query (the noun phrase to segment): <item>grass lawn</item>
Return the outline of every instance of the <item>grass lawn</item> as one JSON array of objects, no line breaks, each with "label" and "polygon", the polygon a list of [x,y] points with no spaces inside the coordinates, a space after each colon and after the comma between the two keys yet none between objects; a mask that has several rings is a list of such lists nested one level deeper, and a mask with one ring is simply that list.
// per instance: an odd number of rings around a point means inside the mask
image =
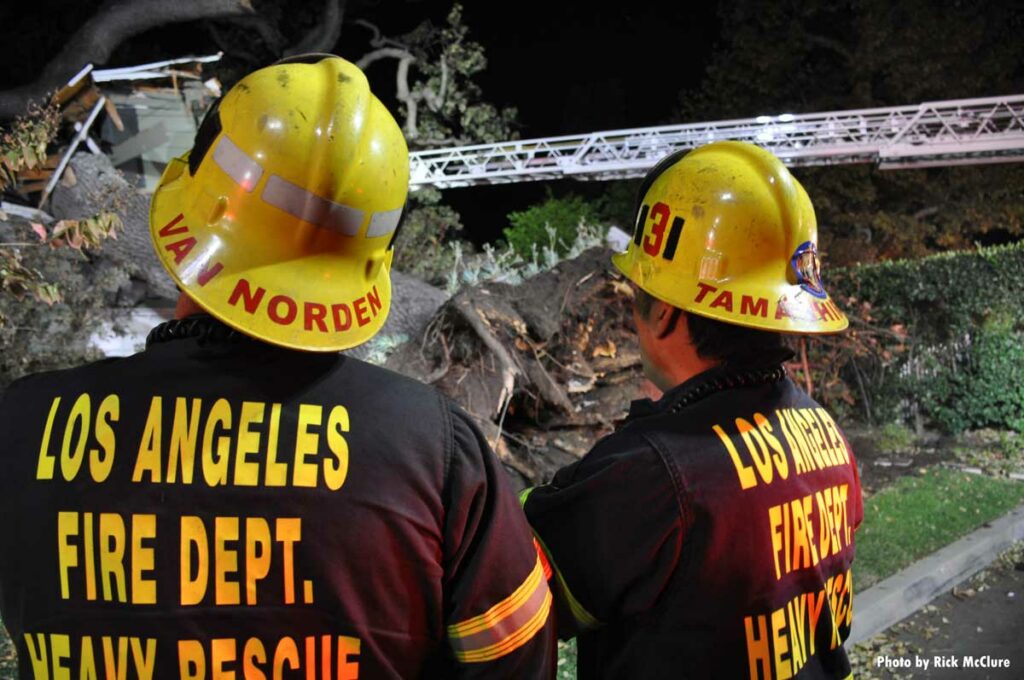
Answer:
[{"label": "grass lawn", "polygon": [[981,525],[997,518],[1024,502],[1024,483],[942,469],[929,469],[920,475],[904,477],[865,500],[865,518],[856,536],[855,583],[860,591],[908,566],[915,561],[955,541]]}]

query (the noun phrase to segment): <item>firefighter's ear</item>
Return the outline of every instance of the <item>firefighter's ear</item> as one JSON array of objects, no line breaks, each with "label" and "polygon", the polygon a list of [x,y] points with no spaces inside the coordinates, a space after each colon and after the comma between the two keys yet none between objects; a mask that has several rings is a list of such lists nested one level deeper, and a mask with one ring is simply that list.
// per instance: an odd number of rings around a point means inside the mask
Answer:
[{"label": "firefighter's ear", "polygon": [[682,310],[659,300],[657,300],[652,308],[649,318],[650,322],[653,327],[655,337],[659,339],[663,339],[669,336],[674,332],[679,320]]}]

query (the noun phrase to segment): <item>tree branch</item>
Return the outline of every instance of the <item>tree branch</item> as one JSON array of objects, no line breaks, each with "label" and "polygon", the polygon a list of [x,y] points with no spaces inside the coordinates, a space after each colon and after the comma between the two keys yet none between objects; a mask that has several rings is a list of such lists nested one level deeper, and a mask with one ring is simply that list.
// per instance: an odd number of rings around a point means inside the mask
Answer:
[{"label": "tree branch", "polygon": [[411,140],[416,138],[418,134],[417,125],[418,103],[420,97],[415,93],[411,93],[408,84],[409,65],[415,60],[410,54],[409,56],[400,60],[396,75],[396,97],[405,104],[407,109],[406,130],[406,137]]},{"label": "tree branch", "polygon": [[161,25],[207,18],[243,15],[254,11],[250,0],[177,0],[170,2],[163,0],[108,0],[64,45],[60,52],[51,60],[34,83],[0,92],[0,119],[11,119],[24,112],[29,102],[42,98],[52,91],[62,86],[87,63],[104,64],[119,45],[129,38]]},{"label": "tree branch", "polygon": [[[269,51],[275,55],[282,54],[285,46],[285,37],[267,17],[255,14],[253,15],[228,18],[228,22],[244,30],[254,30],[262,39]],[[221,50],[231,55],[234,50]]]},{"label": "tree branch", "polygon": [[446,94],[448,75],[448,70],[447,63],[443,55],[440,60],[441,74],[441,81],[438,93],[436,93],[424,84],[422,88],[422,97],[427,103],[431,110],[437,112],[441,110]]},{"label": "tree branch", "polygon": [[228,42],[214,23],[210,22],[204,22],[204,27],[210,35],[220,51],[249,63],[259,63],[259,58],[250,51],[238,48],[237,46]]},{"label": "tree branch", "polygon": [[381,59],[388,58],[393,58],[401,60],[409,59],[415,61],[415,57],[411,53],[404,49],[396,48],[383,48],[372,51],[361,57],[356,64],[360,69],[364,71],[375,62]]},{"label": "tree branch", "polygon": [[808,32],[804,33],[809,43],[829,50],[842,57],[848,63],[853,63],[854,59],[853,55],[845,45],[834,39]]},{"label": "tree branch", "polygon": [[406,105],[407,112],[406,121],[406,135],[408,139],[415,139],[418,133],[417,124],[418,104],[424,95],[420,91],[412,92],[409,87],[409,66],[417,60],[412,54],[403,48],[389,47],[385,47],[374,50],[360,58],[356,65],[364,71],[376,61],[387,58],[393,58],[400,61],[396,73],[396,98]]},{"label": "tree branch", "polygon": [[284,51],[284,56],[290,56],[311,53],[327,53],[332,51],[339,40],[342,26],[346,0],[325,0],[323,16],[316,26],[297,43]]},{"label": "tree branch", "polygon": [[407,50],[407,46],[392,39],[383,37],[378,27],[374,24],[368,21],[362,19],[358,19],[353,22],[356,25],[366,28],[372,32],[373,36],[370,41],[371,46],[375,48],[389,47],[395,47],[403,50]]}]

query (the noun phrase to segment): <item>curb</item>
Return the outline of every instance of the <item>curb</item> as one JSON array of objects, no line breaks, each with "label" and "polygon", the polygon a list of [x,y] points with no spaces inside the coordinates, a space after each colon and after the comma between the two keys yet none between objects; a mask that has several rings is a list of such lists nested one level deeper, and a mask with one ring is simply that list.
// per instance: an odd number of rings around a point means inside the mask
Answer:
[{"label": "curb", "polygon": [[873,586],[855,598],[855,612],[852,630],[846,644],[851,645],[866,640],[896,624],[957,584],[982,570],[1015,542],[1024,539],[1024,504],[1004,516],[985,525],[980,529],[924,558],[902,571]]}]

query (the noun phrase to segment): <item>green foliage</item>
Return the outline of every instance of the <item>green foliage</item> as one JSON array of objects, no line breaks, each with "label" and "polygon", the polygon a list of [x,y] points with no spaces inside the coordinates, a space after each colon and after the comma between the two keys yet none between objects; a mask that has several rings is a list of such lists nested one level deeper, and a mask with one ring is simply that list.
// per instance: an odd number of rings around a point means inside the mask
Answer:
[{"label": "green foliage", "polygon": [[558,642],[558,654],[556,674],[556,680],[575,680],[577,677],[577,644],[575,639]]},{"label": "green foliage", "polygon": [[469,28],[463,24],[462,5],[455,3],[447,16],[445,25],[438,27],[428,20],[396,41],[406,46],[415,59],[409,85],[410,98],[420,103],[414,111],[406,104],[404,129],[411,148],[430,148],[502,141],[517,138],[514,128],[517,110],[510,107],[501,108],[482,100],[482,90],[473,79],[487,67],[483,46],[469,38]]},{"label": "green foliage", "polygon": [[[47,278],[39,269],[28,264],[25,254],[29,250],[43,248],[51,249],[66,247],[73,250],[96,249],[107,238],[116,238],[116,234],[123,226],[121,219],[113,212],[104,212],[95,216],[79,220],[60,220],[48,231],[41,223],[31,223],[31,228],[38,242],[13,240],[0,242],[0,293],[12,296],[15,300],[20,301],[29,296],[49,306],[62,301],[62,295],[58,279]],[[0,326],[4,321],[4,316],[0,311]]]},{"label": "green foliage", "polygon": [[635,216],[634,210],[637,206],[637,194],[640,184],[640,179],[632,179],[602,182],[600,186],[600,195],[590,201],[593,208],[593,216],[597,223],[615,225],[627,232],[631,232]]},{"label": "green foliage", "polygon": [[400,346],[409,340],[408,334],[400,333],[394,334],[380,333],[369,340],[364,347],[366,353],[363,357],[363,360],[375,365],[383,366],[390,355]]},{"label": "green foliage", "polygon": [[0,129],[0,192],[6,187],[14,184],[19,172],[35,169],[41,166],[47,158],[47,147],[57,133],[60,120],[59,111],[56,106],[41,107],[32,103],[27,114],[17,119],[6,129]]},{"label": "green foliage", "polygon": [[983,325],[972,341],[966,353],[964,365],[955,371],[941,371],[933,379],[929,392],[937,398],[931,411],[934,418],[946,429],[956,432],[990,426],[1007,427],[1024,433],[1024,333],[1006,321]]},{"label": "green foliage", "polygon": [[[1017,38],[1024,29],[1024,5],[1004,0],[987,3],[953,3],[937,12],[932,2],[916,0],[895,4],[877,0],[840,4],[823,0],[766,4],[757,0],[729,0],[718,5],[721,25],[727,28],[699,88],[682,93],[677,117],[683,121],[716,120],[763,115],[912,104],[924,101],[998,95],[1020,91],[1024,84],[1024,42]],[[797,173],[814,202],[821,230],[821,251],[832,264],[845,265],[910,257],[970,247],[977,241],[994,244],[1024,235],[1024,164],[883,171],[868,165],[801,169]]]},{"label": "green foliage", "polygon": [[410,195],[410,204],[395,246],[395,257],[394,266],[399,270],[435,285],[443,285],[455,264],[455,251],[451,245],[463,227],[460,216],[454,209],[441,203],[441,192],[431,187],[423,187]]},{"label": "green foliage", "polygon": [[914,434],[905,426],[899,423],[888,423],[883,426],[878,435],[876,444],[881,451],[888,453],[897,453],[906,451],[912,448],[914,440]]},{"label": "green foliage", "polygon": [[971,467],[979,468],[986,474],[997,476],[1007,476],[1011,473],[1024,473],[1024,436],[1015,432],[1000,431],[989,429],[969,431],[959,436],[953,450],[958,461]]},{"label": "green foliage", "polygon": [[554,247],[557,252],[564,255],[576,239],[582,223],[591,220],[595,212],[594,208],[580,197],[572,194],[561,198],[556,198],[549,193],[547,199],[542,203],[523,210],[509,213],[508,218],[512,226],[504,230],[504,236],[510,246],[523,258],[529,258],[535,249],[549,243],[549,229],[554,231]]},{"label": "green foliage", "polygon": [[[851,330],[845,335],[812,344],[813,363],[825,370],[840,370],[851,395],[871,418],[883,421],[913,419],[916,424],[931,423],[951,432],[986,426],[1024,431],[1024,242],[1012,245],[937,255],[919,260],[890,262],[834,271],[829,285],[843,308],[851,317]],[[866,341],[871,340],[870,351],[849,351],[849,347]]]},{"label": "green foliage", "polygon": [[[28,373],[65,367],[98,358],[95,351],[89,348],[87,340],[108,311],[120,290],[130,286],[128,272],[103,260],[92,261],[88,252],[65,247],[52,248],[46,245],[34,245],[15,249],[22,266],[38,275],[38,281],[34,285],[51,287],[51,298],[30,289],[0,293],[0,380],[0,386]],[[0,225],[0,235],[7,241],[13,236],[26,239],[22,233],[11,234],[11,225]]]},{"label": "green foliage", "polygon": [[[469,29],[463,23],[461,5],[455,3],[441,27],[427,21],[389,44],[399,46],[412,56],[408,73],[407,93],[393,110],[402,125],[410,150],[493,142],[517,138],[514,108],[500,108],[482,100],[482,91],[474,79],[487,65],[483,46],[469,38]],[[443,284],[456,266],[456,237],[463,227],[459,213],[441,202],[441,192],[429,187],[423,187],[409,196],[410,206],[396,246],[396,268],[435,284]],[[459,248],[465,249],[469,244],[460,244]]]},{"label": "green foliage", "polygon": [[1024,502],[1024,484],[1011,481],[933,468],[920,476],[902,478],[865,501],[864,520],[857,534],[855,570],[862,589],[897,572],[919,559],[965,535],[977,527],[998,517]]},{"label": "green foliage", "polygon": [[450,245],[455,255],[455,263],[449,274],[446,289],[452,295],[463,286],[471,286],[487,281],[515,284],[554,267],[561,261],[577,257],[586,250],[603,244],[602,229],[581,222],[571,242],[563,249],[564,243],[557,240],[553,229],[547,228],[548,241],[539,248],[535,242],[527,259],[523,257],[508,243],[498,249],[488,245],[483,246],[483,252],[464,257],[459,241]]}]

